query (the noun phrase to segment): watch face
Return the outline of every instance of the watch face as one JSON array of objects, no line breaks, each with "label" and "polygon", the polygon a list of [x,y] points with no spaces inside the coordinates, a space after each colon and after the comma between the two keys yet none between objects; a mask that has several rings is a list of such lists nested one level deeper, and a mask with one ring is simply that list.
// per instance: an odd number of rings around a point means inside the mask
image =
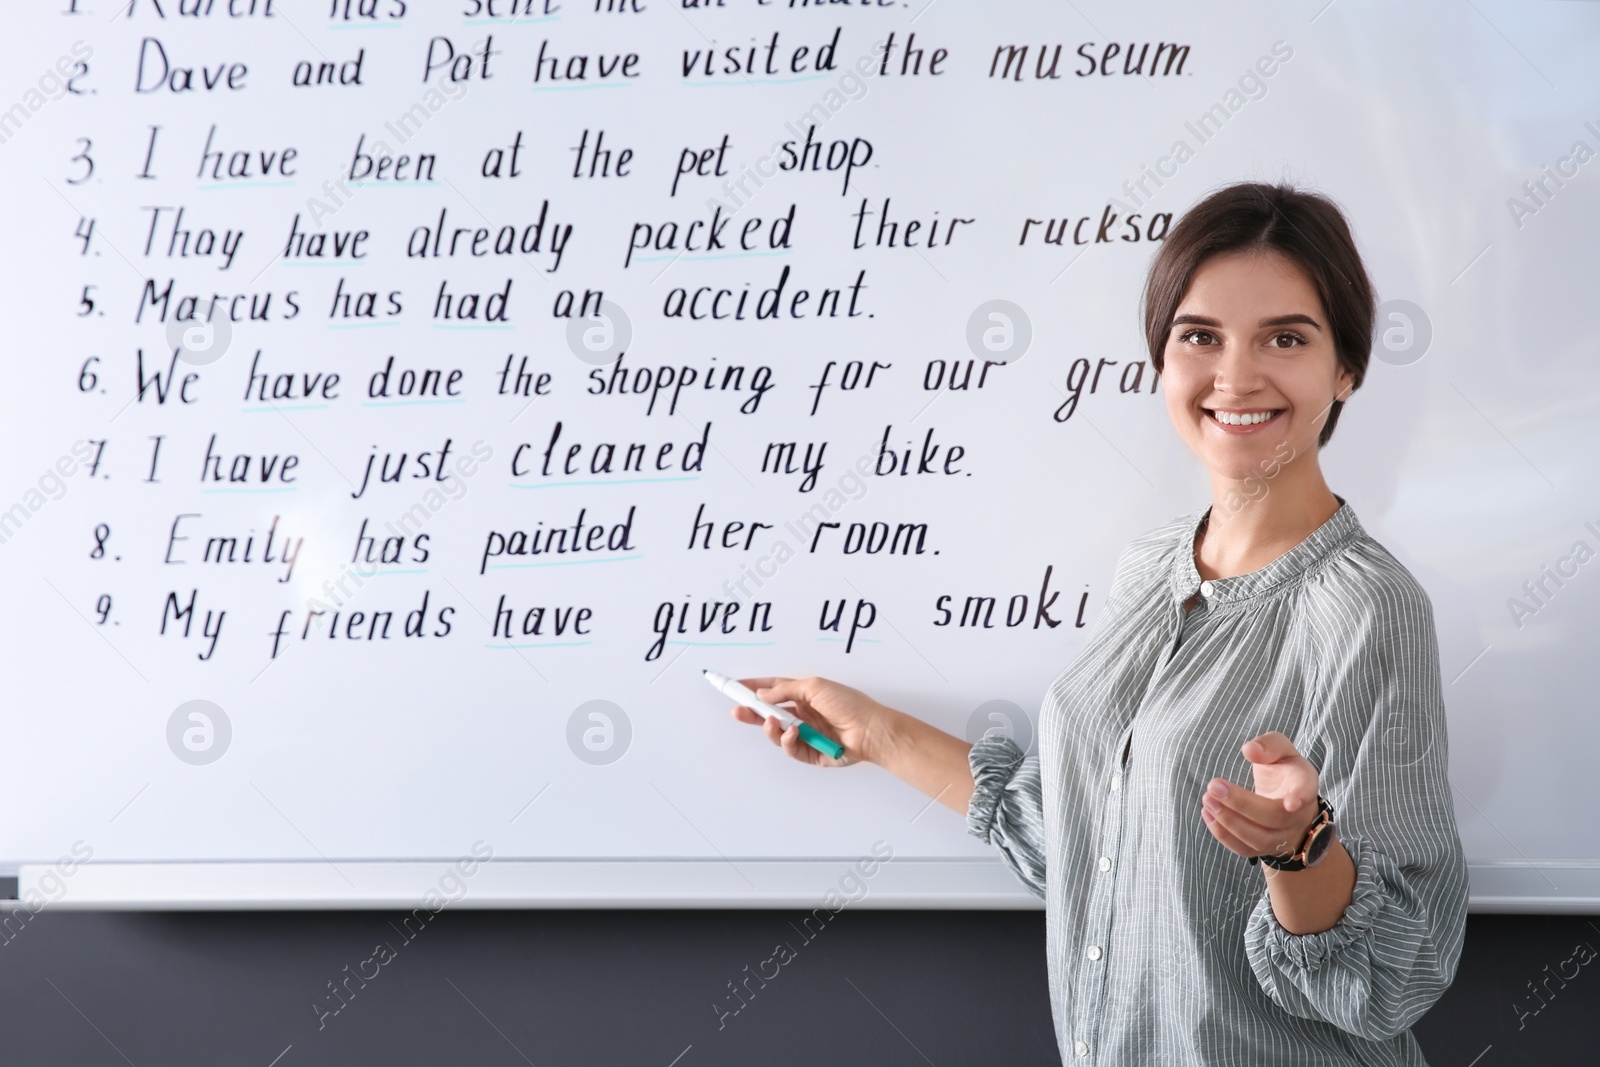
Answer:
[{"label": "watch face", "polygon": [[1333,829],[1332,824],[1324,824],[1318,828],[1311,840],[1305,847],[1304,860],[1305,865],[1309,867],[1317,863],[1326,853],[1333,839]]}]

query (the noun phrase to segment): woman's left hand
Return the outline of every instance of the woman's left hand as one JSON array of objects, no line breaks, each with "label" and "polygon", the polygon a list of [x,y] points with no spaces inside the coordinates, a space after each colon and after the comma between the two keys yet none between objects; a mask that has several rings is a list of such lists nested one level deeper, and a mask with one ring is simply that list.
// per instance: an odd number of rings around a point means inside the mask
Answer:
[{"label": "woman's left hand", "polygon": [[1222,778],[1212,778],[1201,798],[1203,820],[1219,843],[1242,857],[1289,854],[1298,847],[1318,813],[1319,775],[1316,768],[1294,748],[1288,737],[1273,730],[1244,743],[1240,751],[1252,765],[1254,791]]}]

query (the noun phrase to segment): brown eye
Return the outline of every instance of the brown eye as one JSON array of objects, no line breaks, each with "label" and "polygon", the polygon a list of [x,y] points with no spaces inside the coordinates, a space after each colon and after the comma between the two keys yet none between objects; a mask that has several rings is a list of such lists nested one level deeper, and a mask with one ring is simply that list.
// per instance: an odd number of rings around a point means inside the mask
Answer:
[{"label": "brown eye", "polygon": [[[1288,348],[1306,344],[1305,338],[1291,331],[1285,331],[1274,338],[1275,346],[1281,348]],[[1287,340],[1287,344],[1283,343]]]},{"label": "brown eye", "polygon": [[1179,341],[1183,343],[1205,345],[1210,344],[1214,338],[1209,331],[1201,329],[1192,329],[1179,335]]}]

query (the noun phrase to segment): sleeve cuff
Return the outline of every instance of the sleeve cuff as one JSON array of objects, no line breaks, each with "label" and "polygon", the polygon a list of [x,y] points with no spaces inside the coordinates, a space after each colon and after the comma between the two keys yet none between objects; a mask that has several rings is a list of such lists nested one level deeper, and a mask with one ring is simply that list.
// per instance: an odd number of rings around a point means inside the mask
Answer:
[{"label": "sleeve cuff", "polygon": [[1351,901],[1336,924],[1327,930],[1308,934],[1294,934],[1283,928],[1272,909],[1270,895],[1265,890],[1250,924],[1262,932],[1267,955],[1273,962],[1309,971],[1317,970],[1355,941],[1367,935],[1384,903],[1384,895],[1372,851],[1361,838],[1340,839],[1356,868],[1356,878]]},{"label": "sleeve cuff", "polygon": [[968,833],[990,843],[990,834],[1003,791],[1026,757],[1011,739],[1000,733],[986,734],[974,745],[969,754],[969,766],[974,779],[974,789],[968,805],[967,824]]}]

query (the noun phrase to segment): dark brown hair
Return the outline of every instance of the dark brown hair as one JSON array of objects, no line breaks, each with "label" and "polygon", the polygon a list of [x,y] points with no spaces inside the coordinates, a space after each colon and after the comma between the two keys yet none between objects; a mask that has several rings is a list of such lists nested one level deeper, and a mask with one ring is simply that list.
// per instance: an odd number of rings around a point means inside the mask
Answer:
[{"label": "dark brown hair", "polygon": [[[1337,358],[1353,378],[1352,392],[1362,384],[1369,361],[1375,317],[1375,293],[1342,212],[1329,198],[1284,184],[1238,183],[1216,190],[1191,208],[1168,234],[1150,267],[1143,299],[1144,328],[1153,366],[1160,373],[1172,320],[1200,265],[1221,253],[1274,250],[1299,265],[1315,288],[1327,315]],[[1335,398],[1318,439],[1319,449],[1330,439],[1344,402]]]}]

